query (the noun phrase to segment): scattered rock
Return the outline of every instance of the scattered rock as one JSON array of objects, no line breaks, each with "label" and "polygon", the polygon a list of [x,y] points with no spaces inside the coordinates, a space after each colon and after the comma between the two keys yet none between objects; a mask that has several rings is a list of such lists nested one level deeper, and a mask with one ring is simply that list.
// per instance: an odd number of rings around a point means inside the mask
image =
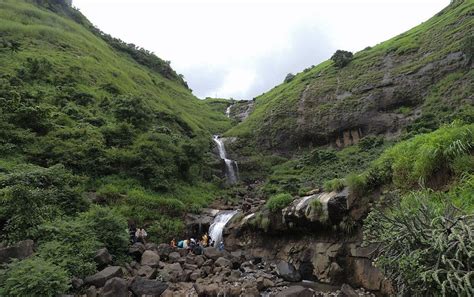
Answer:
[{"label": "scattered rock", "polygon": [[343,284],[341,287],[341,291],[344,295],[344,297],[359,297],[359,295],[351,286],[347,284]]},{"label": "scattered rock", "polygon": [[292,286],[280,292],[275,296],[278,297],[312,297],[314,292],[313,290],[300,286]]},{"label": "scattered rock", "polygon": [[175,262],[179,262],[178,261],[181,257],[181,255],[177,252],[173,252],[169,254],[169,261],[173,263]]},{"label": "scattered rock", "polygon": [[371,261],[367,259],[363,258],[358,258],[360,259],[355,259],[354,264],[354,274],[355,282],[359,285],[367,289],[376,291],[381,289],[381,286],[384,279],[382,272],[378,269],[372,266]]},{"label": "scattered rock", "polygon": [[301,281],[301,276],[294,266],[294,265],[284,261],[280,261],[277,266],[278,275],[280,276],[285,280],[291,282],[296,282]]},{"label": "scattered rock", "polygon": [[157,274],[157,273],[156,269],[146,265],[144,265],[139,268],[136,274],[139,276],[149,279],[151,279],[156,278]]},{"label": "scattered rock", "polygon": [[142,243],[138,243],[138,242],[134,244],[129,248],[129,253],[136,261],[140,261],[142,255],[145,251],[146,250],[144,245]]},{"label": "scattered rock", "polygon": [[127,281],[123,279],[118,277],[115,277],[110,279],[106,282],[101,294],[101,297],[128,297],[128,286]]},{"label": "scattered rock", "polygon": [[223,252],[220,251],[213,247],[207,247],[205,248],[204,249],[204,256],[209,259],[216,260],[220,257],[224,256],[223,255]]},{"label": "scattered rock", "polygon": [[82,287],[84,283],[85,282],[81,279],[76,277],[73,277],[71,281],[71,284],[74,289],[78,289]]},{"label": "scattered rock", "polygon": [[154,268],[158,267],[160,263],[160,256],[155,252],[150,250],[146,250],[142,255],[141,260],[141,265],[145,265]]},{"label": "scattered rock", "polygon": [[183,270],[180,264],[178,263],[174,263],[172,264],[166,264],[163,268],[159,273],[163,280],[169,282],[177,282],[184,278]]},{"label": "scattered rock", "polygon": [[223,257],[219,257],[215,262],[215,266],[217,267],[221,267],[232,268],[232,262],[229,260]]},{"label": "scattered rock", "polygon": [[173,252],[175,249],[170,246],[171,245],[167,244],[162,243],[164,244],[159,244],[157,247],[157,251],[160,257],[161,258],[166,261],[168,260],[168,258],[169,254]]},{"label": "scattered rock", "polygon": [[219,291],[219,287],[218,284],[214,283],[210,284],[202,283],[196,283],[195,282],[194,287],[198,296],[204,296],[208,297],[217,296]]},{"label": "scattered rock", "polygon": [[144,279],[144,278],[137,277],[133,281],[129,288],[133,293],[136,296],[141,296],[145,295],[148,297],[157,297],[161,295],[168,287],[168,285],[167,284],[160,281]]},{"label": "scattered rock", "polygon": [[112,263],[112,257],[109,252],[107,248],[102,248],[97,251],[94,257],[94,261],[100,266],[98,267],[104,267]]},{"label": "scattered rock", "polygon": [[104,286],[106,282],[106,281],[114,277],[121,277],[123,276],[123,272],[121,267],[119,266],[110,266],[95,274],[91,276],[86,277],[85,282],[86,284],[90,285],[94,285],[94,286],[99,288]]},{"label": "scattered rock", "polygon": [[89,287],[86,291],[86,296],[89,297],[97,297],[97,290],[95,286],[93,286]]}]

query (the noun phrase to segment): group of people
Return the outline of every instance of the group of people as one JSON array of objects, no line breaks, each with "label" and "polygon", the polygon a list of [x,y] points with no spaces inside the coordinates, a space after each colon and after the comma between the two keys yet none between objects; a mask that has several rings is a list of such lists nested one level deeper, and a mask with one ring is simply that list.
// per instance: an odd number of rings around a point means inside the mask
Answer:
[{"label": "group of people", "polygon": [[[173,247],[182,249],[186,249],[197,255],[202,254],[203,248],[211,246],[215,246],[215,241],[206,233],[202,235],[201,240],[196,240],[195,238],[191,238],[178,241],[178,243],[174,237],[170,244]],[[146,244],[146,239],[148,235],[144,228],[136,228],[135,225],[129,225],[128,231],[130,238],[131,245],[138,242]],[[224,244],[221,240],[217,246],[218,251],[224,251]]]},{"label": "group of people", "polygon": [[133,244],[137,242],[142,242],[140,243],[146,244],[146,238],[148,235],[144,228],[137,228],[133,225],[131,225],[128,230],[130,238],[130,242]]},{"label": "group of people", "polygon": [[[215,245],[215,241],[206,233],[202,236],[201,240],[196,240],[195,238],[191,238],[178,241],[178,243],[174,237],[170,244],[173,247],[182,249],[186,249],[197,255],[198,255],[202,254],[203,248],[210,246],[214,246]],[[224,244],[221,240],[217,248],[222,251],[223,249],[224,251]]]}]

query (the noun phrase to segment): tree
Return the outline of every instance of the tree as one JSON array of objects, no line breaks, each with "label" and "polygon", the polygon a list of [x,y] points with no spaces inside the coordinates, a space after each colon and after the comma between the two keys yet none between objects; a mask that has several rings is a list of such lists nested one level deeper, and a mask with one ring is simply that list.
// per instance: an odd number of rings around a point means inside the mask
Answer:
[{"label": "tree", "polygon": [[293,80],[295,76],[294,74],[290,73],[288,73],[285,78],[284,83],[287,83]]},{"label": "tree", "polygon": [[338,68],[342,68],[349,64],[351,61],[353,57],[353,53],[348,51],[341,50],[337,50],[333,55],[331,58],[331,60],[333,60],[336,67]]}]

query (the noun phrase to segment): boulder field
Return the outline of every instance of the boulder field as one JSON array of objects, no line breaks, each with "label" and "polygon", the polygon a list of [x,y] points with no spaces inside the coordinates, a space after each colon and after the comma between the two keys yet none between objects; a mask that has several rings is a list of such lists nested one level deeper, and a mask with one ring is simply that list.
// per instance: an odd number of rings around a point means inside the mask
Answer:
[{"label": "boulder field", "polygon": [[[202,255],[196,255],[183,249],[177,249],[165,244],[157,245],[153,243],[145,244],[137,243],[130,247],[130,253],[134,260],[121,266],[107,266],[102,270],[82,280],[76,280],[77,285],[76,289],[83,291],[83,297],[114,296],[213,296],[319,296],[375,296],[362,288],[357,290],[346,284],[342,287],[325,285],[314,282],[302,281],[302,277],[299,271],[293,264],[283,261],[267,261],[262,258],[253,256],[245,250],[225,251],[220,251],[212,247],[204,248]],[[103,249],[99,251],[103,258],[106,253]]]}]

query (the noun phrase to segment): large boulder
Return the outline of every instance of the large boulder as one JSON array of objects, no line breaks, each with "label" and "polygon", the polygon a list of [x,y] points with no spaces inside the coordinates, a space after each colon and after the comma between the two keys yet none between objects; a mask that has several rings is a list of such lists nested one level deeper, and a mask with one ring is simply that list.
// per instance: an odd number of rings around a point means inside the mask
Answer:
[{"label": "large boulder", "polygon": [[144,253],[146,249],[144,245],[142,243],[136,242],[138,243],[134,243],[129,249],[129,255],[133,257],[136,261],[140,261],[141,259],[142,254]]},{"label": "large boulder", "polygon": [[85,279],[85,283],[89,285],[93,285],[98,288],[103,287],[107,281],[108,280],[115,277],[121,277],[123,276],[123,272],[121,267],[119,266],[110,266],[95,274],[91,276],[86,277]]},{"label": "large boulder", "polygon": [[100,266],[98,267],[104,267],[112,263],[112,257],[109,252],[107,248],[102,248],[97,251],[94,257],[94,261]]},{"label": "large boulder", "polygon": [[157,247],[157,251],[161,259],[162,259],[167,262],[169,254],[176,251],[176,248],[171,247],[169,244],[163,243],[164,244],[159,244]]},{"label": "large boulder", "polygon": [[156,277],[157,275],[157,270],[154,268],[144,265],[146,266],[141,266],[136,273],[139,276],[144,277],[148,279],[152,279]]},{"label": "large boulder", "polygon": [[194,284],[194,287],[198,296],[213,297],[218,295],[220,289],[218,284],[214,283],[210,284],[204,283],[200,283],[198,282]]},{"label": "large boulder", "polygon": [[164,281],[171,282],[176,282],[180,281],[183,277],[184,276],[182,266],[178,263],[175,263],[171,264],[166,264],[160,272],[160,275]]},{"label": "large boulder", "polygon": [[372,262],[368,259],[363,258],[359,258],[354,260],[353,268],[354,270],[354,279],[356,284],[361,286],[369,290],[377,291],[381,289],[382,284],[384,280],[384,277],[381,271],[377,267],[372,266]]},{"label": "large boulder", "polygon": [[127,281],[121,278],[115,277],[110,279],[106,282],[101,294],[101,297],[128,297],[128,285]]},{"label": "large boulder", "polygon": [[145,278],[142,278],[138,277],[134,279],[129,288],[135,296],[141,297],[141,296],[145,295],[148,297],[158,297],[168,288],[167,284],[160,281],[144,279]]},{"label": "large boulder", "polygon": [[224,254],[224,253],[220,251],[213,247],[206,247],[203,252],[204,256],[208,258],[213,260],[217,260],[218,258],[223,256]]},{"label": "large boulder", "polygon": [[16,243],[16,244],[9,247],[6,247],[0,248],[0,264],[5,263],[7,263],[11,261],[11,259],[17,259],[21,260],[26,258],[32,255],[34,251],[33,249],[34,247],[34,242],[31,240],[26,240]]},{"label": "large boulder", "polygon": [[297,282],[301,281],[301,276],[294,266],[294,265],[285,261],[280,261],[277,265],[277,271],[279,276],[285,280],[291,282]]},{"label": "large boulder", "polygon": [[181,257],[180,253],[176,252],[173,252],[169,254],[169,261],[173,263],[175,262],[179,262],[178,261]]},{"label": "large boulder", "polygon": [[153,268],[155,268],[159,266],[160,262],[160,256],[155,252],[150,250],[146,250],[142,255],[141,260],[141,265],[145,266],[149,266]]},{"label": "large boulder", "polygon": [[219,257],[215,262],[215,266],[218,267],[232,268],[232,262],[229,260],[223,257]]}]

